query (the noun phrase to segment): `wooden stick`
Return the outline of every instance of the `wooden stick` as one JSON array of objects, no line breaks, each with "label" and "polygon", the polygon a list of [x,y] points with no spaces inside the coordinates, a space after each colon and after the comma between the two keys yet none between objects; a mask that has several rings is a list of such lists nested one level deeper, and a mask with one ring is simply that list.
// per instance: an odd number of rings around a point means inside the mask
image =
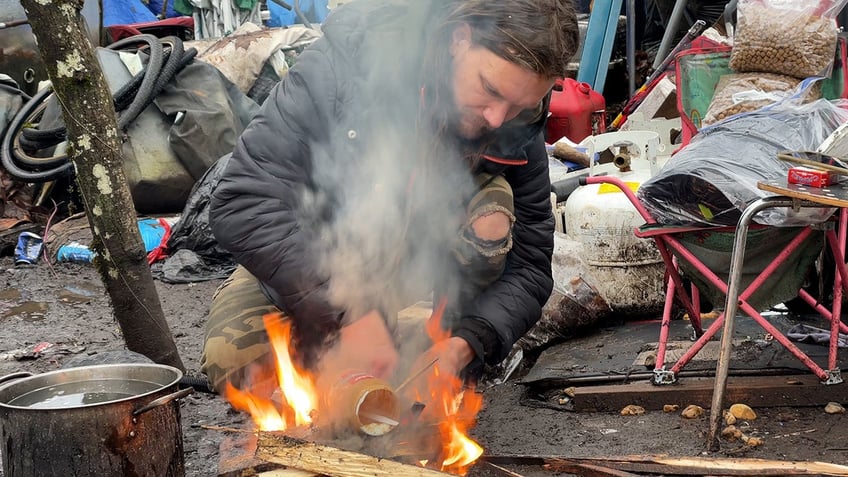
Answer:
[{"label": "wooden stick", "polygon": [[241,433],[250,433],[252,434],[258,432],[255,430],[241,429],[237,428],[220,426],[212,425],[200,425],[199,428],[207,430],[212,430],[224,432]]},{"label": "wooden stick", "polygon": [[447,477],[452,475],[438,471],[354,452],[317,444],[293,438],[277,432],[259,432],[256,456],[265,461],[333,477]]},{"label": "wooden stick", "polygon": [[[582,463],[567,463],[562,467],[556,464],[556,470],[560,472],[566,472],[585,477],[638,477],[638,475],[633,473],[627,472],[622,470],[618,470],[594,464]],[[552,465],[549,464],[544,466],[547,469],[553,469]]]},{"label": "wooden stick", "polygon": [[399,394],[401,390],[426,371],[433,366],[438,362],[439,358],[437,357],[425,366],[411,375],[404,381],[398,386],[394,390],[395,394]]},{"label": "wooden stick", "polygon": [[484,462],[486,466],[490,467],[496,471],[500,474],[509,477],[524,477],[522,475],[505,468],[497,465],[490,462]]},{"label": "wooden stick", "polygon": [[816,432],[816,429],[806,429],[808,430],[794,432],[780,435],[772,436],[771,435],[771,439],[775,439],[787,437],[791,436],[795,436],[803,434],[808,433]]}]

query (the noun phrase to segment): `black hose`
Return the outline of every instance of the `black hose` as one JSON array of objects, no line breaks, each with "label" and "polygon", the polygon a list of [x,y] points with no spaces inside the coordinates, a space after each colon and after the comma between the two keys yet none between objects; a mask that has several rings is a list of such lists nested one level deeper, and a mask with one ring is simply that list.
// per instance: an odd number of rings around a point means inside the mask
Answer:
[{"label": "black hose", "polygon": [[183,376],[179,381],[179,387],[182,388],[192,387],[196,391],[213,394],[217,393],[211,386],[207,378],[203,376]]},{"label": "black hose", "polygon": [[163,47],[158,38],[149,34],[142,34],[120,40],[108,46],[109,49],[117,50],[128,45],[136,45],[140,42],[147,43],[150,48],[146,74],[133,101],[130,105],[118,118],[118,129],[123,130],[146,108],[152,98],[152,94],[155,88],[158,75],[161,70],[163,62]]},{"label": "black hose", "polygon": [[[116,50],[128,45],[134,46],[141,42],[149,46],[150,52],[147,67],[114,95],[113,101],[116,105],[116,111],[122,111],[136,104],[134,108],[125,114],[123,122],[119,116],[118,126],[121,131],[136,118],[144,108],[138,103],[144,102],[145,108],[147,103],[143,97],[139,100],[139,94],[144,95],[143,91],[150,92],[154,89],[158,74],[162,66],[164,50],[158,39],[154,35],[144,34],[123,39],[108,46],[109,49]],[[66,136],[66,130],[65,125],[46,130],[26,128],[21,132],[24,140],[20,141],[22,146],[29,149],[45,149],[65,140]],[[119,106],[121,102],[129,104]]]},{"label": "black hose", "polygon": [[7,172],[17,179],[28,182],[39,183],[47,182],[55,179],[63,174],[68,173],[73,164],[64,155],[64,160],[61,165],[48,170],[26,170],[19,167],[15,161],[12,146],[13,138],[17,137],[17,132],[21,126],[30,116],[29,112],[37,107],[42,99],[52,93],[51,88],[45,88],[22,107],[7,127],[7,132],[3,137],[0,146],[0,162]]},{"label": "black hose", "polygon": [[[44,158],[30,156],[24,151],[36,151],[50,148],[64,141],[67,135],[65,126],[43,130],[22,127],[29,120],[42,112],[46,105],[42,104],[53,91],[47,88],[28,100],[9,125],[0,145],[0,162],[13,177],[30,182],[47,182],[62,174],[68,173],[72,165],[64,153]],[[161,40],[152,35],[146,34],[123,39],[107,47],[114,50],[146,43],[149,49],[148,62],[144,70],[113,95],[113,102],[118,113],[118,128],[124,131],[164,88],[173,77],[195,58],[197,50],[193,48],[185,51],[181,40],[173,35]],[[167,44],[170,48],[166,51],[162,44]]]},{"label": "black hose", "polygon": [[130,105],[137,94],[147,71],[145,69],[136,74],[133,78],[118,90],[113,96],[113,100],[116,112],[124,111]]},{"label": "black hose", "polygon": [[164,88],[172,79],[179,70],[182,63],[182,58],[184,54],[183,42],[175,36],[169,36],[161,40],[163,44],[170,44],[170,52],[162,67],[161,72],[157,75],[153,90],[148,99],[148,103],[158,96]]}]

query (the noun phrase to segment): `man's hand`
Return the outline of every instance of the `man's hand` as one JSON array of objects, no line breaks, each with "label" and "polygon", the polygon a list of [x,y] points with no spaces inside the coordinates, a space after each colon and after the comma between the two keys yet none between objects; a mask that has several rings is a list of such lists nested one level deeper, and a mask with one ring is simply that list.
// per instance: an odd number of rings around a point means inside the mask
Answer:
[{"label": "man's hand", "polygon": [[395,345],[382,317],[375,309],[357,320],[341,328],[338,341],[333,348],[329,349],[319,361],[319,374],[330,379],[347,370],[353,370],[366,373],[385,380],[395,371],[399,358]]},{"label": "man's hand", "polygon": [[458,377],[461,371],[472,361],[475,356],[474,352],[470,346],[464,339],[457,337],[451,337],[446,340],[432,346],[425,355],[430,355],[434,358],[438,357],[438,361],[434,366],[438,368],[439,372],[445,374]]},{"label": "man's hand", "polygon": [[[475,357],[474,351],[464,339],[457,337],[451,337],[433,345],[425,352],[417,358],[410,370],[411,381],[403,393],[410,400],[423,402],[427,404],[435,397],[431,395],[434,391],[441,392],[448,390],[452,392],[459,392],[462,382],[459,377],[461,372]],[[414,376],[423,370],[420,375]]]}]

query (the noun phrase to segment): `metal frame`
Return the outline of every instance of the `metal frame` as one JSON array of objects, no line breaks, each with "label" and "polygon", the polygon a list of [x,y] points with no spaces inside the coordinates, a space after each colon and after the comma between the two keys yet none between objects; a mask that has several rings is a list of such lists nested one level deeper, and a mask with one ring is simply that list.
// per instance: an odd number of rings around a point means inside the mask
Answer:
[{"label": "metal frame", "polygon": [[[738,223],[732,253],[726,304],[726,316],[722,335],[711,406],[708,446],[711,450],[719,450],[719,431],[722,421],[722,413],[729,369],[736,312],[740,308],[746,312],[745,292],[739,293],[748,230],[755,215],[765,209],[777,207],[790,207],[797,210],[803,207],[821,208],[839,206],[838,234],[831,226],[825,230],[826,238],[834,257],[836,271],[834,280],[832,309],[828,311],[821,304],[811,303],[831,324],[827,371],[814,364],[805,363],[821,379],[823,384],[830,385],[843,383],[838,363],[838,332],[848,329],[841,319],[841,312],[843,291],[848,291],[848,271],[846,267],[844,253],[848,231],[848,201],[829,192],[823,196],[821,190],[799,187],[792,191],[786,189],[786,193],[795,196],[776,196],[759,199],[746,208]],[[783,191],[788,185],[758,183],[758,188]],[[804,292],[800,296],[809,303],[811,297]],[[844,193],[847,188],[836,186]],[[781,335],[774,335],[776,339],[785,337]]]},{"label": "metal frame", "polygon": [[[668,276],[666,302],[662,317],[653,384],[664,385],[676,382],[678,373],[717,333],[723,327],[722,353],[728,353],[725,359],[718,361],[724,366],[728,366],[733,321],[738,310],[747,314],[826,384],[836,384],[842,381],[836,365],[836,340],[832,339],[828,366],[828,370],[823,369],[811,359],[746,301],[751,295],[803,242],[813,232],[814,227],[803,227],[791,241],[745,290],[739,290],[739,282],[744,254],[744,245],[752,216],[764,208],[773,207],[826,207],[819,203],[803,202],[784,197],[770,197],[756,202],[747,208],[737,229],[730,280],[726,283],[689,251],[675,236],[683,232],[705,230],[732,232],[734,227],[694,227],[666,228],[648,232],[636,229],[635,234],[640,238],[653,238],[665,263]],[[728,304],[724,311],[706,330],[702,329],[698,301],[698,290],[693,286],[688,292],[680,275],[676,258],[671,251],[691,265],[711,283],[727,296]],[[832,227],[824,233],[838,264],[837,281],[835,285],[833,310],[828,310],[802,289],[798,295],[832,323],[833,334],[841,330],[848,332],[848,327],[840,322],[842,289],[848,290],[848,277],[842,252],[845,246],[846,234],[842,228],[838,238]],[[676,295],[689,314],[695,336],[695,343],[668,369],[665,363],[673,299]],[[621,179],[613,176],[591,176],[584,179],[587,184],[607,183],[617,186],[628,198],[648,225],[658,223]],[[847,221],[844,216],[840,224],[844,228]],[[726,380],[727,367],[723,369]]]}]

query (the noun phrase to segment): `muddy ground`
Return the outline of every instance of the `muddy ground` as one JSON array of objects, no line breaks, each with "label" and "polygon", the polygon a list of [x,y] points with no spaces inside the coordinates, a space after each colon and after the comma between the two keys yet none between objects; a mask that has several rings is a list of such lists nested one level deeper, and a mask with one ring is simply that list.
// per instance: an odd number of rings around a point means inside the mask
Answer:
[{"label": "muddy ground", "polygon": [[[723,456],[822,461],[843,464],[848,463],[848,415],[827,415],[818,407],[756,409],[760,418],[747,424],[748,434],[765,437],[765,444],[757,448],[746,448],[738,443],[725,443],[719,453],[705,454],[707,418],[684,420],[676,413],[649,412],[645,415],[624,417],[615,413],[575,413],[521,405],[523,387],[511,381],[484,391],[485,405],[473,434],[489,455],[537,455],[587,457],[661,453],[676,456]],[[16,267],[11,257],[1,257],[0,266],[0,375],[21,371],[37,373],[58,369],[71,358],[123,348],[123,341],[102,284],[91,265],[70,263]],[[181,405],[186,472],[187,476],[216,476],[221,442],[229,435],[213,427],[250,428],[250,421],[242,414],[233,412],[220,396],[198,392],[184,399]],[[159,296],[188,374],[197,374],[205,320],[211,296],[220,281],[175,285],[157,282]],[[558,475],[534,466],[516,467],[511,470],[527,476]],[[499,475],[493,471],[477,466],[470,475]],[[43,349],[39,354],[32,351],[40,344]]]}]

